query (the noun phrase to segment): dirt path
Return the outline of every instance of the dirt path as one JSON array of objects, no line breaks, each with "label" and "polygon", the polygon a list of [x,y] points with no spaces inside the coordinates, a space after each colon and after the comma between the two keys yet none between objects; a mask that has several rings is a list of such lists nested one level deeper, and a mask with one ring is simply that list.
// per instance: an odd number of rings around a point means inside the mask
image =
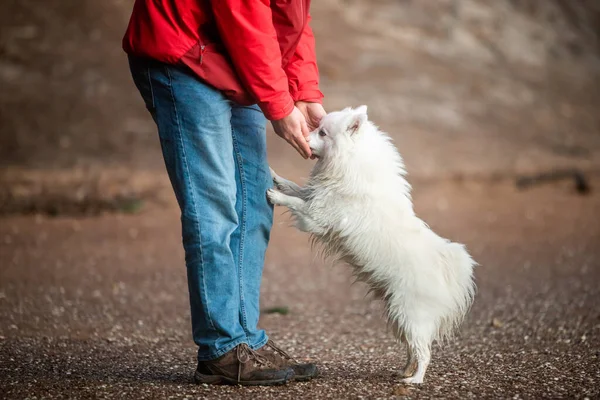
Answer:
[{"label": "dirt path", "polygon": [[187,297],[177,211],[172,204],[163,209],[149,208],[134,216],[110,215],[85,219],[16,217],[0,219],[0,392],[4,398],[46,397],[107,398],[318,398],[390,398],[407,393],[411,398],[594,398],[600,394],[600,308],[600,252],[599,195],[577,196],[568,185],[553,185],[519,193],[507,183],[423,183],[415,185],[417,210],[438,232],[466,243],[482,266],[477,271],[479,295],[458,339],[434,351],[434,360],[424,387],[404,390],[394,375],[404,363],[403,354],[381,323],[379,306],[365,299],[365,288],[352,283],[345,267],[326,267],[311,254],[305,237],[287,227],[287,218],[278,218],[265,270],[262,307],[289,307],[288,315],[263,314],[261,325],[287,350],[320,363],[323,377],[308,383],[296,383],[280,388],[195,387],[191,382],[195,352],[190,336]]}]

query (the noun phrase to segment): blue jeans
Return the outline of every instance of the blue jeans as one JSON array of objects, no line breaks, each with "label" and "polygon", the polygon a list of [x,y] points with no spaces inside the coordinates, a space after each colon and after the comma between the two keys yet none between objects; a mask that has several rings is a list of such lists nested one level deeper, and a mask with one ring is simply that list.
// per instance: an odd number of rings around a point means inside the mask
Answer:
[{"label": "blue jeans", "polygon": [[272,186],[266,151],[266,118],[257,106],[239,106],[226,99],[220,92],[205,84],[184,67],[130,57],[130,67],[134,81],[157,126],[165,165],[181,211],[182,234],[186,260],[193,338],[198,347],[198,361],[215,359],[242,343],[247,343],[253,350],[261,347],[268,341],[265,332],[258,329],[260,286],[265,255],[273,219],[273,209],[266,199],[266,190]]}]

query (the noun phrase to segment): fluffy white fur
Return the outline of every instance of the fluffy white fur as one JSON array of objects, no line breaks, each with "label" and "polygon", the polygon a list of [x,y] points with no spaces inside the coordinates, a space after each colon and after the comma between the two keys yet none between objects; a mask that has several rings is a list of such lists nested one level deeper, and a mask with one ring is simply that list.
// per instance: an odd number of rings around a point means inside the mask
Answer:
[{"label": "fluffy white fur", "polygon": [[300,230],[310,233],[315,241],[321,243],[326,256],[333,256],[351,265],[357,278],[367,283],[376,297],[382,300],[386,307],[386,317],[397,339],[407,344],[407,362],[404,369],[405,383],[422,383],[429,362],[432,342],[449,337],[462,321],[472,303],[475,290],[473,275],[474,262],[462,244],[454,243],[437,235],[414,213],[403,161],[389,137],[368,120],[365,105],[355,109],[347,108],[324,117],[319,128],[311,133],[309,143],[318,160],[305,187],[301,187],[272,172],[275,188],[268,191],[268,198],[274,204],[288,207],[295,218],[296,225]]}]

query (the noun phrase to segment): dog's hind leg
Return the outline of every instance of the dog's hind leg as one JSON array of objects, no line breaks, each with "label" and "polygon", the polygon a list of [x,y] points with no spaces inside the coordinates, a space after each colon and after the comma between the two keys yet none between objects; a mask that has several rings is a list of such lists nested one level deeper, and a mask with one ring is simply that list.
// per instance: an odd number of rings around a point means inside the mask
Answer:
[{"label": "dog's hind leg", "polygon": [[412,347],[411,346],[407,344],[406,346],[407,352],[406,357],[406,363],[404,368],[401,374],[403,378],[407,378],[412,377],[415,373],[417,366],[417,361],[415,353],[412,351]]},{"label": "dog's hind leg", "polygon": [[271,176],[274,184],[277,190],[287,195],[303,198],[303,189],[297,184],[278,175],[274,170],[270,168]]},{"label": "dog's hind leg", "polygon": [[411,377],[405,378],[402,381],[409,384],[419,384],[423,383],[425,373],[430,363],[431,355],[430,343],[420,342],[414,344],[408,344],[413,348],[411,349],[416,359],[416,364],[417,364],[415,373]]}]

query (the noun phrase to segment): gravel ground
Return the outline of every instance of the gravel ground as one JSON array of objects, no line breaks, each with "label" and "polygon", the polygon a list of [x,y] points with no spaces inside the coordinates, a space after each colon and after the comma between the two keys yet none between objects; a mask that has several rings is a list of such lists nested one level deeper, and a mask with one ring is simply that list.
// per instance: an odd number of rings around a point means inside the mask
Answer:
[{"label": "gravel ground", "polygon": [[434,348],[432,365],[422,387],[404,387],[396,374],[404,363],[403,350],[394,342],[382,323],[379,305],[366,298],[364,285],[353,285],[345,266],[326,266],[311,253],[306,237],[288,227],[288,219],[278,216],[265,270],[262,307],[288,307],[287,315],[263,313],[261,324],[280,345],[301,359],[318,361],[323,375],[314,381],[272,388],[252,388],[195,386],[191,380],[195,351],[190,335],[185,275],[177,211],[173,203],[161,208],[148,206],[137,215],[106,215],[90,218],[4,217],[0,222],[0,397],[11,399],[32,398],[337,398],[578,398],[598,398],[600,385],[599,228],[600,195],[577,196],[569,185],[552,185],[519,192],[508,182],[423,182],[415,182],[416,210],[441,234],[466,243],[482,266],[477,269],[478,292],[474,306],[458,337],[446,346]]}]

